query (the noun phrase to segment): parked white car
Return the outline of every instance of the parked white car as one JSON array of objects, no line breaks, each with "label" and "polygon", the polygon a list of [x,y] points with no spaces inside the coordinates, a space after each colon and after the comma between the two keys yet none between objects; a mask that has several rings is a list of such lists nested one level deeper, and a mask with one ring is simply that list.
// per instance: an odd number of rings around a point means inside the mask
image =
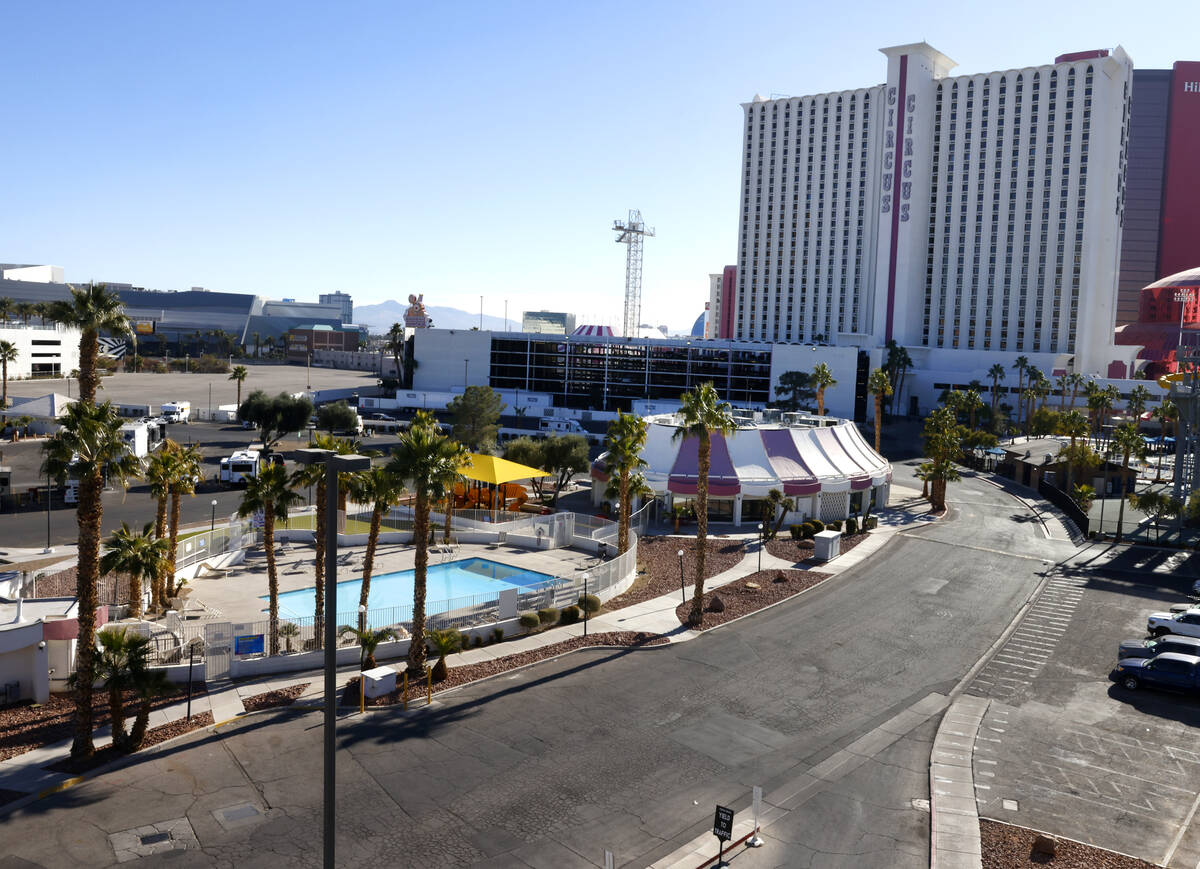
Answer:
[{"label": "parked white car", "polygon": [[1161,612],[1153,613],[1148,617],[1147,630],[1149,634],[1156,636],[1168,633],[1194,637],[1200,637],[1200,610],[1188,610],[1180,613]]}]

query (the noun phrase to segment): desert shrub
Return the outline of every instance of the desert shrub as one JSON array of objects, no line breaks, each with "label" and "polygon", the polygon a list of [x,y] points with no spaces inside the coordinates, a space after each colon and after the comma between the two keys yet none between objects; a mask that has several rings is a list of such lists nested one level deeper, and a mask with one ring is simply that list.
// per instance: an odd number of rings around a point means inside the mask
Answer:
[{"label": "desert shrub", "polygon": [[501,642],[504,638],[505,634],[504,629],[500,627],[494,627],[491,632],[491,641],[495,643]]},{"label": "desert shrub", "polygon": [[842,524],[840,520],[835,520],[830,522],[825,526],[825,530],[835,531],[840,532],[842,529]]},{"label": "desert shrub", "polygon": [[519,615],[519,625],[527,631],[537,628],[542,623],[537,612],[526,612]]},{"label": "desert shrub", "polygon": [[863,520],[863,531],[869,531],[873,530],[878,526],[878,521],[876,517],[872,516]]},{"label": "desert shrub", "polygon": [[818,533],[825,530],[826,526],[821,520],[813,518],[810,522],[814,529],[814,533]]},{"label": "desert shrub", "polygon": [[483,643],[483,639],[482,635],[473,635],[472,640],[472,647],[480,647]]},{"label": "desert shrub", "polygon": [[789,532],[792,540],[799,540],[803,538],[803,529],[802,525],[796,524],[789,525]]},{"label": "desert shrub", "polygon": [[552,624],[559,620],[559,609],[552,607],[538,609],[537,615],[541,624]]},{"label": "desert shrub", "polygon": [[816,531],[815,527],[811,521],[807,521],[801,524],[801,537],[804,539],[808,539],[812,537]]},{"label": "desert shrub", "polygon": [[850,516],[845,523],[845,530],[848,535],[853,535],[858,533],[858,523],[856,518]]},{"label": "desert shrub", "polygon": [[578,604],[579,608],[589,614],[593,614],[599,611],[601,607],[601,602],[597,595],[590,594],[579,596]]},{"label": "desert shrub", "polygon": [[579,621],[580,617],[580,608],[574,604],[566,607],[561,611],[560,618],[560,622],[565,625],[573,624]]}]

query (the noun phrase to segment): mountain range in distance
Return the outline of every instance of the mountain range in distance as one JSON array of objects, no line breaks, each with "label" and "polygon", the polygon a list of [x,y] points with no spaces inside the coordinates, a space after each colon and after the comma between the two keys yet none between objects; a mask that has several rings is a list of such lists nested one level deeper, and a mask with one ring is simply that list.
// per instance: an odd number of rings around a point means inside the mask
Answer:
[{"label": "mountain range in distance", "polygon": [[[359,305],[355,304],[353,310],[354,324],[367,326],[371,334],[385,334],[394,323],[402,323],[409,303],[392,300],[380,303]],[[446,306],[426,306],[426,313],[432,319],[434,328],[451,329],[468,329],[480,326],[480,314]],[[520,316],[509,317],[507,327],[504,318],[484,314],[482,321],[482,330],[501,331],[518,331],[522,328]]]}]

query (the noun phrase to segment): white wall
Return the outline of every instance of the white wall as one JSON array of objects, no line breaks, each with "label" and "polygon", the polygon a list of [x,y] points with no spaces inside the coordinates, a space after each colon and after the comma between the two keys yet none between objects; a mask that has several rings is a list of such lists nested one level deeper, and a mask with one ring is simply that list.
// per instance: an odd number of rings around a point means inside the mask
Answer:
[{"label": "white wall", "polygon": [[[40,320],[36,317],[31,319],[28,327],[12,321],[0,327],[0,341],[9,341],[18,349],[17,359],[8,365],[8,380],[28,379],[31,375],[31,364],[57,363],[60,367],[59,379],[79,367],[79,348],[80,334],[79,330],[49,324],[44,328],[40,326]],[[35,341],[51,343],[34,344]],[[47,392],[52,391],[48,386]]]},{"label": "white wall", "polygon": [[[417,391],[430,391],[461,392],[465,385],[485,385],[489,383],[492,333],[488,331],[420,329],[414,331],[414,357],[419,363],[414,373],[413,388]],[[466,360],[466,378],[464,381],[464,360]]]},{"label": "white wall", "polygon": [[0,627],[0,686],[16,681],[20,686],[20,698],[33,698],[37,702],[47,702],[49,695],[48,658],[43,638],[42,621]]}]

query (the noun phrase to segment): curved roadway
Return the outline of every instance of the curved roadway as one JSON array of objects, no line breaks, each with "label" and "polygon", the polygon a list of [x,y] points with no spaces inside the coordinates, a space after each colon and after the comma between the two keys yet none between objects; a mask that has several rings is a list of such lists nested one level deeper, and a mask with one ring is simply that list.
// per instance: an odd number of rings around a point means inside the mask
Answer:
[{"label": "curved roadway", "polygon": [[[426,713],[343,718],[339,759],[339,864],[367,861],[410,866],[566,867],[603,865],[603,850],[613,850],[617,866],[647,866],[710,828],[714,802],[745,809],[753,784],[770,794],[805,790],[767,830],[768,847],[739,856],[738,866],[928,866],[928,814],[915,802],[928,798],[928,748],[939,716],[918,717],[897,736],[876,742],[879,727],[933,694],[944,696],[992,644],[1050,565],[1072,549],[1059,527],[1048,540],[1029,508],[982,480],[969,478],[951,487],[952,512],[946,521],[898,536],[878,554],[801,597],[687,643],[632,652],[586,651],[446,695]],[[318,865],[320,853],[320,718],[313,715],[254,716],[133,765],[31,806],[3,821],[5,852],[41,865],[102,865],[113,860],[111,833],[186,816],[200,847],[172,861],[184,865]],[[819,775],[850,744],[864,759],[835,776]],[[248,803],[233,819],[222,812]]]}]

